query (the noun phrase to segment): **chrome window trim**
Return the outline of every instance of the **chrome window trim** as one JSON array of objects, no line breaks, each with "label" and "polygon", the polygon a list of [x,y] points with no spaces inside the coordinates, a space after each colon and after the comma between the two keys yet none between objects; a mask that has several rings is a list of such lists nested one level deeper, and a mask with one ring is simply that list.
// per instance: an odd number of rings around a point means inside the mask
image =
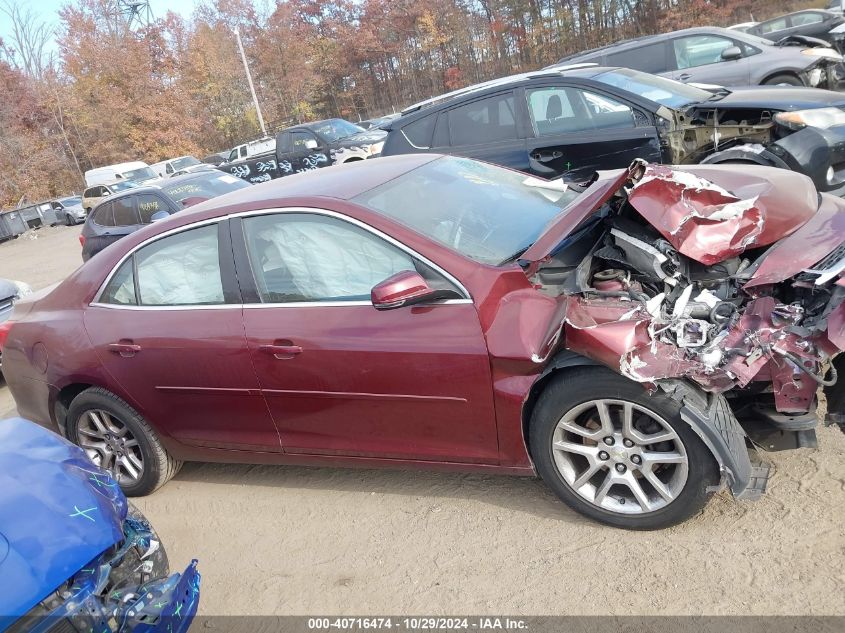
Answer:
[{"label": "chrome window trim", "polygon": [[145,306],[112,304],[100,302],[101,297],[113,277],[125,262],[139,250],[152,243],[169,236],[204,226],[218,223],[235,217],[242,218],[281,213],[305,213],[332,217],[352,224],[386,241],[409,255],[423,262],[452,283],[464,297],[460,299],[451,299],[427,305],[448,305],[473,303],[472,295],[460,281],[441,267],[401,242],[371,226],[354,218],[334,211],[313,207],[284,207],[240,212],[200,221],[187,225],[174,228],[144,240],[123,256],[114,266],[100,286],[89,306],[125,310],[196,310],[244,308],[249,309],[273,307],[335,307],[361,305],[373,306],[370,301],[346,301],[270,303],[246,303],[205,305],[199,304],[179,305]]}]

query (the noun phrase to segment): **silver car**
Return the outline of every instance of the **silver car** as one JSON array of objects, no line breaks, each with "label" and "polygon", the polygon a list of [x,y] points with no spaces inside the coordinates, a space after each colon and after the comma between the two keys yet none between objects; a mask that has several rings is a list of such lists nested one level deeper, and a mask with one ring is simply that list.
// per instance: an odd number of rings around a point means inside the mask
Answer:
[{"label": "silver car", "polygon": [[835,65],[842,63],[842,56],[831,48],[809,46],[797,41],[783,41],[776,43],[741,31],[710,27],[688,29],[625,41],[563,58],[557,64],[594,62],[604,66],[621,66],[660,75],[683,82],[724,86],[785,85],[836,88]]},{"label": "silver car", "polygon": [[81,196],[72,196],[51,201],[51,203],[56,215],[56,222],[63,223],[69,226],[84,222],[87,214],[82,204],[82,200]]}]

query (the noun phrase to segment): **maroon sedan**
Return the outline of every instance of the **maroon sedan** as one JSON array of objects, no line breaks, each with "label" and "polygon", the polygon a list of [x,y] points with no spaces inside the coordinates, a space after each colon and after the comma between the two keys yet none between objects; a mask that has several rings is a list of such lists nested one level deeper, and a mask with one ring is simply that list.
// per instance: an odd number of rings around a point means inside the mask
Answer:
[{"label": "maroon sedan", "polygon": [[829,389],[832,419],[842,418],[831,361],[845,346],[845,201],[816,193],[810,180],[793,172],[751,166],[662,168],[637,162],[628,170],[601,173],[582,187],[571,187],[464,158],[410,155],[369,161],[285,178],[217,198],[132,234],[97,255],[56,287],[18,302],[3,350],[4,371],[21,415],[56,427],[117,478],[128,495],[148,495],[175,474],[183,460],[328,465],[400,465],[540,475],[565,503],[598,521],[641,530],[675,524],[699,510],[721,482],[740,498],[754,498],[764,490],[769,470],[749,447],[751,439],[771,450],[814,445],[818,385]]}]

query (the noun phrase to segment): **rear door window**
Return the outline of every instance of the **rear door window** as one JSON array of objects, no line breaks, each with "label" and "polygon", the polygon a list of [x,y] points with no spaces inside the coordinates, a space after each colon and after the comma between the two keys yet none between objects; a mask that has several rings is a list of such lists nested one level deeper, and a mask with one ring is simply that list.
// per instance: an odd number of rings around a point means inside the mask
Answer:
[{"label": "rear door window", "polygon": [[449,127],[452,146],[472,145],[517,139],[515,102],[513,91],[504,93],[478,100],[449,110]]},{"label": "rear door window", "polygon": [[760,28],[762,33],[766,34],[786,29],[787,27],[787,17],[783,17],[762,24]]},{"label": "rear door window", "polygon": [[139,224],[138,216],[134,205],[135,196],[124,196],[111,202],[113,208],[114,222],[114,226],[130,226]]},{"label": "rear door window", "polygon": [[152,222],[152,216],[159,211],[165,211],[169,213],[170,210],[163,200],[153,194],[142,194],[137,197],[137,206],[141,224],[148,224]]},{"label": "rear door window", "polygon": [[606,65],[611,66],[619,66],[650,73],[660,73],[669,71],[666,56],[666,42],[658,42],[627,49],[616,53],[608,54]]},{"label": "rear door window", "polygon": [[823,22],[824,16],[818,13],[811,12],[807,13],[795,14],[791,16],[790,21],[792,27],[815,24]]}]

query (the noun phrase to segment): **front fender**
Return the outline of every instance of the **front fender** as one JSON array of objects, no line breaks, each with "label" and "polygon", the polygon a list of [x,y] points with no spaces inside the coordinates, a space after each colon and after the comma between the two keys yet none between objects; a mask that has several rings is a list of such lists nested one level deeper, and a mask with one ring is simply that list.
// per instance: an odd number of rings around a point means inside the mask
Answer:
[{"label": "front fender", "polygon": [[[834,126],[827,129],[807,127],[792,133],[770,145],[768,149],[785,163],[789,168],[809,176],[819,191],[841,195],[845,189],[845,126]],[[832,167],[832,179],[828,179],[829,171]]]}]

